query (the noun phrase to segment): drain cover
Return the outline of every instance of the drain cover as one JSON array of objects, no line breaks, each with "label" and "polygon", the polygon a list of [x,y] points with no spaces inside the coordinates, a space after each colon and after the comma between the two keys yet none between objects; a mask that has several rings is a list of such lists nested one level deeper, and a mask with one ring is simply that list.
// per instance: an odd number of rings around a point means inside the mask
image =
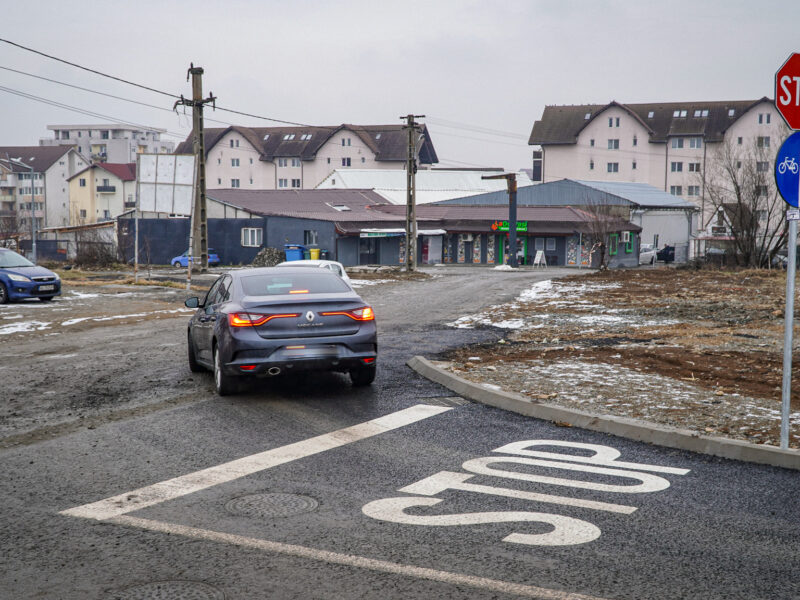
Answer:
[{"label": "drain cover", "polygon": [[262,493],[243,496],[233,499],[226,503],[225,507],[227,511],[235,515],[257,517],[284,517],[313,511],[319,506],[318,501],[308,496],[284,493]]},{"label": "drain cover", "polygon": [[213,586],[201,582],[185,581],[160,581],[134,586],[112,593],[110,597],[116,600],[224,600],[225,596],[223,592]]}]

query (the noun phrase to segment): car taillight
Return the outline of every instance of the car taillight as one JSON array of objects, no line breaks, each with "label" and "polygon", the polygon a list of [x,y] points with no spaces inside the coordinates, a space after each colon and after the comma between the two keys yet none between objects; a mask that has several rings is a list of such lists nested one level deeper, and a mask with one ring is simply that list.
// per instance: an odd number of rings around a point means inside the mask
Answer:
[{"label": "car taillight", "polygon": [[346,311],[339,311],[325,312],[319,313],[323,316],[328,316],[341,315],[346,316],[358,321],[370,321],[375,319],[374,312],[371,307],[368,306]]},{"label": "car taillight", "polygon": [[257,326],[262,325],[273,319],[280,318],[287,318],[298,317],[300,313],[274,314],[269,315],[265,314],[261,314],[241,312],[228,313],[228,322],[230,326],[235,327]]}]

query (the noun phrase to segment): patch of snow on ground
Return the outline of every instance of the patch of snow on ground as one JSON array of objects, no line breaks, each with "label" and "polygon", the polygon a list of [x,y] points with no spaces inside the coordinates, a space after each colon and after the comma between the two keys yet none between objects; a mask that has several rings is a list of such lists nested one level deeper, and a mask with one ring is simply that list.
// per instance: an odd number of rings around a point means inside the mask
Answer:
[{"label": "patch of snow on ground", "polygon": [[74,290],[70,291],[71,296],[64,296],[64,300],[71,300],[78,299],[93,298],[101,296],[97,293],[85,293]]},{"label": "patch of snow on ground", "polygon": [[9,325],[0,326],[0,335],[4,335],[23,332],[48,329],[51,324],[46,322],[26,321],[27,322],[9,324]]},{"label": "patch of snow on ground", "polygon": [[388,279],[377,279],[371,280],[355,279],[351,279],[350,282],[351,286],[355,288],[357,287],[377,285],[380,284],[392,282],[394,280]]}]

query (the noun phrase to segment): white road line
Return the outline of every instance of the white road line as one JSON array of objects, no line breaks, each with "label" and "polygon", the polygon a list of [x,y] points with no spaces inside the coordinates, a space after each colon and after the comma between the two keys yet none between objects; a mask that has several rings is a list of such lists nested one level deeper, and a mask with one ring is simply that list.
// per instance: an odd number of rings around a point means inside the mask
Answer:
[{"label": "white road line", "polygon": [[289,544],[217,532],[180,525],[127,516],[112,517],[108,522],[153,531],[184,536],[192,539],[223,543],[302,558],[375,571],[464,586],[543,600],[607,600],[603,598],[521,584],[403,564]]},{"label": "white road line", "polygon": [[363,423],[222,464],[88,504],[61,511],[62,515],[101,520],[105,520],[196,492],[223,483],[229,482],[254,473],[342,446],[411,424],[450,410],[451,407],[418,405]]}]

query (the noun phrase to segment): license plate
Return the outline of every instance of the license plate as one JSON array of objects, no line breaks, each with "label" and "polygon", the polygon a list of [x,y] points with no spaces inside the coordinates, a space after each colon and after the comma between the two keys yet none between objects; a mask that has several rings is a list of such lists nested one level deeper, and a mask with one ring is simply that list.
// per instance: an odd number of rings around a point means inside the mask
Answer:
[{"label": "license plate", "polygon": [[38,289],[40,291],[51,291],[55,289],[55,285],[40,285]]}]

